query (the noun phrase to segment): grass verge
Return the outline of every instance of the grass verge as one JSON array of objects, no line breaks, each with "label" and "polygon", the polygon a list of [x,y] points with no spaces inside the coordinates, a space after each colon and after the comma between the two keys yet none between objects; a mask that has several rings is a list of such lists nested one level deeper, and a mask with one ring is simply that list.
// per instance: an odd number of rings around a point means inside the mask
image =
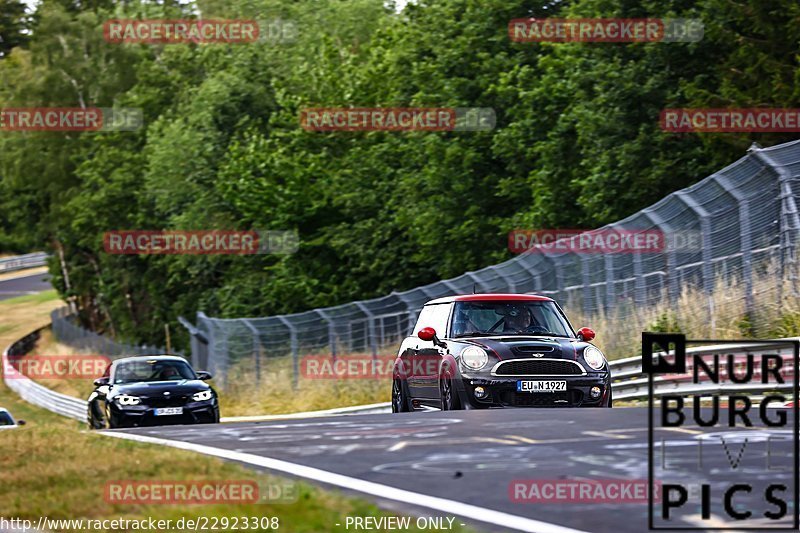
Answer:
[{"label": "grass verge", "polygon": [[[347,496],[337,491],[325,490],[303,482],[295,483],[296,500],[291,503],[229,504],[205,505],[125,504],[106,500],[105,483],[116,481],[149,481],[172,482],[188,480],[219,481],[251,481],[262,487],[291,484],[284,478],[248,469],[236,464],[184,451],[152,445],[108,438],[87,430],[85,424],[64,418],[26,403],[0,382],[0,406],[8,408],[17,418],[29,422],[23,428],[0,431],[0,510],[3,517],[36,520],[42,515],[52,519],[168,519],[193,518],[278,517],[281,531],[302,532],[340,531],[344,516],[372,517],[395,516],[362,499]],[[4,348],[22,335],[48,322],[50,310],[62,304],[51,295],[46,297],[17,299],[0,302],[0,324],[8,326],[1,339]],[[63,525],[49,529],[60,531],[79,531],[77,527]],[[468,531],[456,525],[455,531]],[[379,528],[373,531],[391,531]]]}]

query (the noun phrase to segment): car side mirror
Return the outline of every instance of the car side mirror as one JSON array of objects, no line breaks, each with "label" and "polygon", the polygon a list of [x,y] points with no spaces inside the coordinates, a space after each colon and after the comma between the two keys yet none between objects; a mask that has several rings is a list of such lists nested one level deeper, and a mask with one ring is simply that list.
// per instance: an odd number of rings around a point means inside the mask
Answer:
[{"label": "car side mirror", "polygon": [[213,377],[211,373],[206,371],[198,371],[196,372],[198,380],[209,380]]},{"label": "car side mirror", "polygon": [[106,385],[109,385],[110,379],[107,377],[102,377],[95,379],[93,382],[94,386],[98,387]]},{"label": "car side mirror", "polygon": [[583,327],[578,330],[577,335],[581,341],[588,342],[594,339],[596,335],[594,331],[590,328],[586,327]]},{"label": "car side mirror", "polygon": [[19,426],[23,426],[26,425],[26,421],[21,419],[17,421],[17,425]]},{"label": "car side mirror", "polygon": [[440,340],[437,336],[435,329],[431,327],[426,327],[419,330],[417,335],[421,340],[426,341],[433,341],[434,345],[442,347],[446,347],[446,344]]},{"label": "car side mirror", "polygon": [[432,341],[436,336],[436,332],[434,328],[430,327],[423,327],[417,334],[420,339],[426,341]]}]

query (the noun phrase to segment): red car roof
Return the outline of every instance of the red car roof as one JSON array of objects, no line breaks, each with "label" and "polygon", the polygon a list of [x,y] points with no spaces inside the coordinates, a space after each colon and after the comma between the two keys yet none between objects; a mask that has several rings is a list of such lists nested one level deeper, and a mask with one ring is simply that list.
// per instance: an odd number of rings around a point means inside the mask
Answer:
[{"label": "red car roof", "polygon": [[532,294],[496,293],[490,293],[488,294],[475,294],[451,296],[441,298],[430,301],[428,304],[435,303],[448,303],[454,301],[553,301],[551,298]]}]

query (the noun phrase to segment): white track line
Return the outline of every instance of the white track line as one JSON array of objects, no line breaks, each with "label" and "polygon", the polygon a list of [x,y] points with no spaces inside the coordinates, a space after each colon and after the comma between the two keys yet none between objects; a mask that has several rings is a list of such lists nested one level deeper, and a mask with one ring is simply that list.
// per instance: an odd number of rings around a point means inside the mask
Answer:
[{"label": "white track line", "polygon": [[278,471],[382,498],[396,501],[419,507],[426,507],[441,512],[521,531],[539,533],[585,533],[583,531],[459,502],[408,491],[315,468],[266,457],[198,444],[127,433],[101,432],[102,435],[141,442],[162,445],[182,449]]},{"label": "white track line", "polygon": [[237,422],[251,422],[303,418],[332,416],[336,415],[361,414],[378,414],[391,411],[391,402],[378,403],[314,411],[271,415],[262,415],[227,417],[223,417],[219,420],[224,423]]}]

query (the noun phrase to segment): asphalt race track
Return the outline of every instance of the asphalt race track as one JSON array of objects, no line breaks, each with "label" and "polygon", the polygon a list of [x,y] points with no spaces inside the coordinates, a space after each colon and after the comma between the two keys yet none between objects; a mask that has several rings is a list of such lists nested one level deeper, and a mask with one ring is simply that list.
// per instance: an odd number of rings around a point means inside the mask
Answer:
[{"label": "asphalt race track", "polygon": [[38,274],[5,280],[0,280],[0,300],[3,300],[25,295],[33,294],[52,289],[49,279],[49,273],[40,273]]},{"label": "asphalt race track", "polygon": [[[197,444],[281,460],[423,494],[584,531],[642,532],[648,529],[647,503],[613,501],[518,503],[511,500],[509,488],[514,479],[560,480],[605,479],[648,480],[647,408],[616,408],[612,409],[534,409],[358,415],[284,421],[224,424],[216,426],[171,426],[118,431]],[[778,471],[779,459],[765,475],[763,462],[766,455],[791,457],[792,439],[789,429],[777,433],[785,449],[764,452],[764,432],[757,428],[698,428],[692,420],[685,427],[656,430],[654,442],[664,440],[670,478],[697,482],[698,441],[703,440],[703,466],[733,482],[782,479],[790,489],[786,496],[791,513],[794,487],[792,469]],[[699,505],[693,505],[673,526],[702,528],[710,523],[699,520]],[[447,514],[383,500],[383,506],[421,516],[439,516]],[[762,492],[751,498],[737,495],[736,504],[749,505],[758,516],[766,509]],[[460,520],[482,530],[507,531],[502,525]],[[740,457],[736,470],[727,465]],[[742,449],[743,438],[748,438],[750,446]],[[726,410],[721,410],[721,419],[727,420]],[[724,453],[720,437],[727,439]],[[712,511],[712,520],[722,520]]]}]

